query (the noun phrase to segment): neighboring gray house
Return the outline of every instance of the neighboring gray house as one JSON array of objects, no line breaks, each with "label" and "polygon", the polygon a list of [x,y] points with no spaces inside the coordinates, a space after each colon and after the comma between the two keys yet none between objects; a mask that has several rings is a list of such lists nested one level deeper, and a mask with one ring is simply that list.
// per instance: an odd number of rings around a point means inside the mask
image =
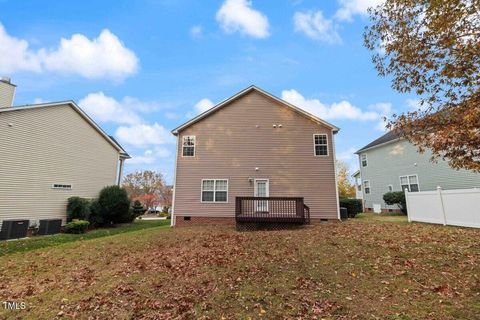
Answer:
[{"label": "neighboring gray house", "polygon": [[115,140],[109,136],[83,111],[72,101],[58,102],[12,107],[15,86],[10,83],[8,79],[1,79],[0,84],[0,225],[6,220],[28,220],[30,224],[38,224],[41,219],[61,219],[65,224],[67,199],[72,196],[91,198],[96,197],[101,189],[108,185],[118,184],[122,175],[123,162],[130,157]]},{"label": "neighboring gray house", "polygon": [[407,188],[412,192],[419,191],[433,191],[439,186],[446,190],[480,187],[480,174],[465,170],[456,170],[451,168],[446,161],[440,159],[437,164],[430,161],[431,153],[427,151],[422,154],[418,152],[416,147],[404,139],[399,137],[398,133],[391,131],[355,152],[359,157],[360,173],[365,211],[386,211],[394,211],[398,207],[386,205],[382,196],[389,191],[401,191]]},{"label": "neighboring gray house", "polygon": [[352,178],[354,179],[355,193],[355,198],[358,199],[363,199],[362,184],[361,178],[361,174],[360,170],[358,170],[352,174]]}]

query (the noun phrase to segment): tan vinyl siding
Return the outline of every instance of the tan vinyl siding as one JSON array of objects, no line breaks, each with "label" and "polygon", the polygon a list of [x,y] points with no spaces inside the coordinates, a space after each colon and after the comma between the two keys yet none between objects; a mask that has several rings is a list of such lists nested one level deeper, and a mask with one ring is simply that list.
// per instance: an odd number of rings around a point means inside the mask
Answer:
[{"label": "tan vinyl siding", "polygon": [[[90,198],[96,197],[103,186],[115,184],[119,152],[69,105],[4,112],[0,114],[0,219],[26,219],[37,220],[47,218],[66,218],[65,210],[68,196],[78,196]],[[74,185],[72,190],[59,190],[51,188],[54,183]]]},{"label": "tan vinyl siding", "polygon": [[[310,207],[312,218],[338,219],[336,197],[333,148],[331,129],[310,120],[291,109],[254,91],[245,95],[200,121],[188,127],[179,133],[180,138],[177,149],[177,161],[175,203],[175,215],[222,217],[234,217],[235,196],[254,196],[254,185],[247,179],[269,179],[270,196],[300,196],[305,198],[305,203]],[[210,179],[229,179],[228,203],[201,203],[201,180]],[[313,137],[315,133],[326,134],[328,138],[328,156],[314,156]],[[183,135],[196,135],[195,157],[182,157],[182,139]],[[273,128],[273,124],[281,124],[283,128]]]},{"label": "tan vinyl siding", "polygon": [[0,109],[3,108],[7,108],[12,106],[15,90],[15,86],[11,85],[11,84],[0,81]]}]

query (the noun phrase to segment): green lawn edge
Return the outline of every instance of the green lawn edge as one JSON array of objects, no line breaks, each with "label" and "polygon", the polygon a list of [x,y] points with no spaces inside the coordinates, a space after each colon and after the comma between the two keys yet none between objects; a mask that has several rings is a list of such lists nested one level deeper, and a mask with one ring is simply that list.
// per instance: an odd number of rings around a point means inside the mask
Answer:
[{"label": "green lawn edge", "polygon": [[130,232],[157,227],[165,227],[170,226],[170,220],[137,220],[132,223],[110,228],[101,228],[92,230],[84,234],[69,234],[63,233],[47,236],[35,236],[24,239],[4,241],[0,241],[0,257],[3,256],[19,252],[26,252],[43,248],[51,247],[82,240],[87,240],[100,238]]}]

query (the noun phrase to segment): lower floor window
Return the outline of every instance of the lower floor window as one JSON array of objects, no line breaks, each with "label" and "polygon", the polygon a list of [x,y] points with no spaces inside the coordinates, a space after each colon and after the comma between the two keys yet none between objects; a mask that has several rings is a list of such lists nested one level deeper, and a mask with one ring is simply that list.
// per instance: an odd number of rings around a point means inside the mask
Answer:
[{"label": "lower floor window", "polygon": [[366,180],[363,182],[364,186],[364,190],[365,194],[370,194],[370,184],[369,180]]},{"label": "lower floor window", "polygon": [[401,176],[400,178],[400,182],[402,190],[403,192],[406,188],[410,192],[417,192],[419,191],[418,176],[416,175],[410,175],[408,176]]},{"label": "lower floor window", "polygon": [[201,187],[201,202],[227,202],[228,198],[228,180],[224,179],[203,179]]}]

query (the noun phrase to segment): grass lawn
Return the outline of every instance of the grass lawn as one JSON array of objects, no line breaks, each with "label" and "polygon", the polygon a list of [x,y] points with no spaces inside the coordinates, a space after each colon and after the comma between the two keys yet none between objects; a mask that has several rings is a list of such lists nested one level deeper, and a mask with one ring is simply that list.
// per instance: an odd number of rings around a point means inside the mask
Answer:
[{"label": "grass lawn", "polygon": [[151,220],[149,221],[137,220],[133,223],[120,226],[113,228],[103,228],[90,231],[85,234],[64,234],[64,233],[48,236],[37,236],[25,239],[6,241],[0,241],[0,256],[17,252],[24,252],[47,247],[56,246],[60,244],[72,242],[80,240],[85,240],[97,238],[128,232],[154,227],[170,225],[170,220]]},{"label": "grass lawn", "polygon": [[0,257],[0,300],[26,302],[26,310],[12,311],[0,310],[0,318],[37,319],[65,318],[96,319],[198,319],[281,319],[286,318],[321,319],[480,319],[480,230],[421,224],[409,224],[402,221],[383,221],[381,217],[367,214],[343,223],[315,225],[300,230],[248,232],[239,233],[227,226],[215,227],[172,228],[157,227],[25,252],[10,254]]}]

